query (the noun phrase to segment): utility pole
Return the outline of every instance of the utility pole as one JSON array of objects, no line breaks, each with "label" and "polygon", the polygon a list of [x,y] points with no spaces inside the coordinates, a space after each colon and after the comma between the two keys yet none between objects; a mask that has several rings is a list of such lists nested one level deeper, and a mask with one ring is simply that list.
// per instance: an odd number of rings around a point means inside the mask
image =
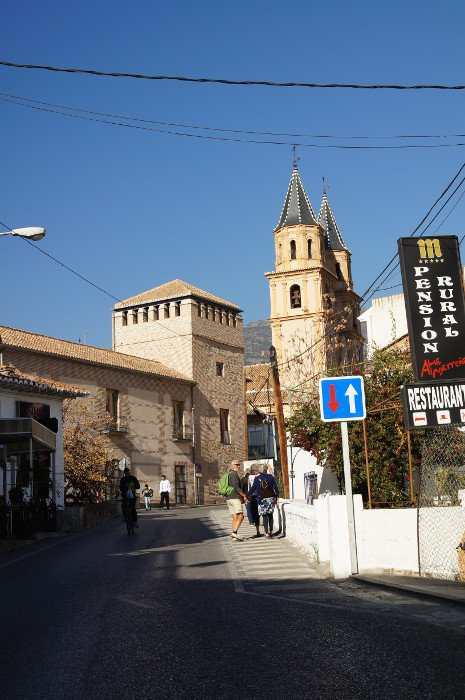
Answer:
[{"label": "utility pole", "polygon": [[278,367],[275,347],[270,345],[270,359],[271,365],[276,417],[278,429],[278,435],[280,450],[281,462],[284,490],[284,498],[289,499],[289,482],[287,452],[287,441],[284,420],[283,406]]}]

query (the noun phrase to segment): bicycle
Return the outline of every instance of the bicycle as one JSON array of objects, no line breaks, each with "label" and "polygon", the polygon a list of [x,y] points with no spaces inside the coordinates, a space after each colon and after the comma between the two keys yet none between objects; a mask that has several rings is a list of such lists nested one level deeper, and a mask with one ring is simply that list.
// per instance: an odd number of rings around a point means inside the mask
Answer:
[{"label": "bicycle", "polygon": [[135,534],[135,521],[133,508],[126,502],[122,507],[124,519],[126,523],[128,535]]}]

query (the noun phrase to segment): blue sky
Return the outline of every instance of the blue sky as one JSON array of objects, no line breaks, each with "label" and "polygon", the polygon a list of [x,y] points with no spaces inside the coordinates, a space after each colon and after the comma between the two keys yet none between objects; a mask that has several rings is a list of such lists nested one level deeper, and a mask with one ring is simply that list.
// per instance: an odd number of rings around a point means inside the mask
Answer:
[{"label": "blue sky", "polygon": [[[202,140],[120,128],[28,109],[0,101],[1,167],[0,220],[12,227],[43,225],[48,237],[36,244],[121,300],[174,278],[182,279],[241,305],[246,321],[269,317],[269,292],[263,273],[274,268],[273,237],[292,169],[291,147]],[[463,30],[465,5],[449,0],[441,2],[296,1],[289,5],[273,0],[137,2],[19,0],[1,4],[0,21],[3,27],[0,60],[128,72],[282,81],[381,83],[465,83]],[[48,73],[0,67],[0,92],[72,107],[148,119],[231,129],[340,135],[464,134],[465,92],[320,90],[183,84]],[[343,150],[323,148],[298,148],[300,174],[315,210],[320,206],[323,175],[329,184],[328,197],[352,257],[355,290],[361,294],[395,253],[397,237],[408,236],[465,159],[465,147],[408,150]],[[1,324],[103,346],[110,346],[112,300],[19,240],[2,236],[0,250],[2,266]],[[437,232],[463,236],[465,197]],[[317,143],[349,143],[342,139]],[[401,282],[397,275],[388,284]]]}]

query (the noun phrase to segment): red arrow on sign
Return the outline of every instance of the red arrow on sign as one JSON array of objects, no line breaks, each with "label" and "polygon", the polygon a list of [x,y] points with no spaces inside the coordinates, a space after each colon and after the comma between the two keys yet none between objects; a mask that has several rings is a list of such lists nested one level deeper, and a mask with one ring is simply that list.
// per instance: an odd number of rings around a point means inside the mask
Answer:
[{"label": "red arrow on sign", "polygon": [[329,386],[330,400],[328,403],[328,405],[333,413],[337,411],[337,409],[340,404],[340,402],[336,401],[336,389],[335,384],[330,384]]}]

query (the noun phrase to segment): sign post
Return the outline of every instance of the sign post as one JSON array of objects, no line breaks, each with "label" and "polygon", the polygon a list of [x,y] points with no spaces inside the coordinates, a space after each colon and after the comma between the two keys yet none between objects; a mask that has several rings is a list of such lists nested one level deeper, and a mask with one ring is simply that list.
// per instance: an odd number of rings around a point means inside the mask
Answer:
[{"label": "sign post", "polygon": [[351,477],[351,472],[347,421],[352,420],[363,420],[366,416],[365,399],[363,378],[359,376],[351,376],[347,377],[335,377],[320,379],[319,387],[320,393],[320,409],[321,419],[325,422],[340,422],[342,442],[345,488],[348,522],[350,557],[352,574],[358,573],[358,565],[355,522]]}]

